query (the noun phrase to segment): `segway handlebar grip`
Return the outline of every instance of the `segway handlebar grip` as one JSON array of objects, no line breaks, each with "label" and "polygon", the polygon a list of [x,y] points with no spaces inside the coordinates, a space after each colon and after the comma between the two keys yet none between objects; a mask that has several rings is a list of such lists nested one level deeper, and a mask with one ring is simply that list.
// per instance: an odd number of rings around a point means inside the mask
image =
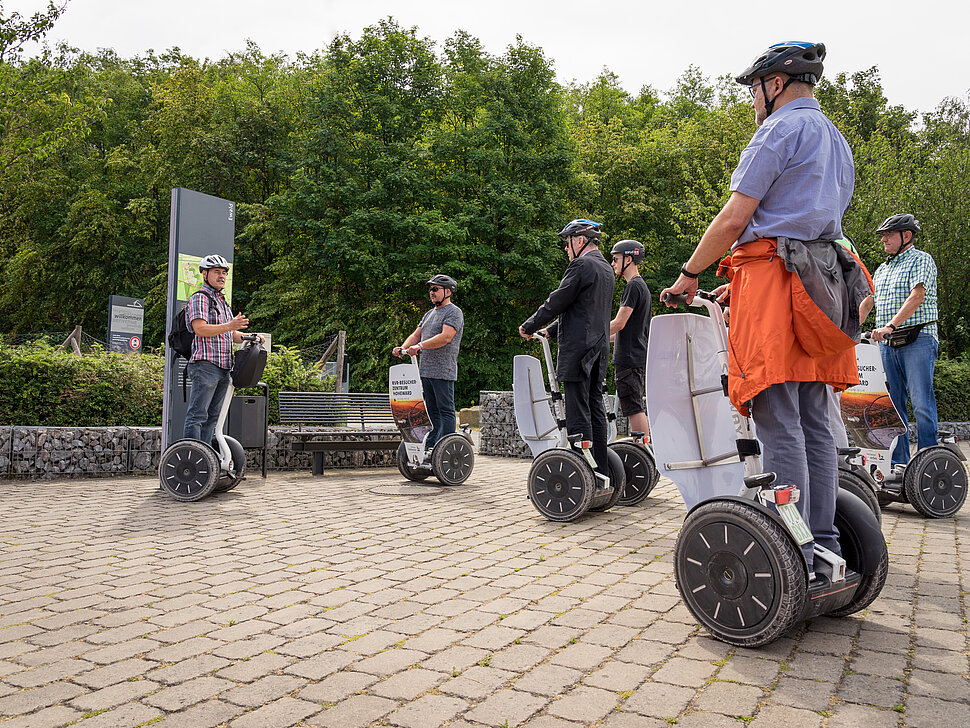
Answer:
[{"label": "segway handlebar grip", "polygon": [[662,297],[662,303],[671,303],[675,305],[686,305],[686,294],[675,294],[665,293]]}]

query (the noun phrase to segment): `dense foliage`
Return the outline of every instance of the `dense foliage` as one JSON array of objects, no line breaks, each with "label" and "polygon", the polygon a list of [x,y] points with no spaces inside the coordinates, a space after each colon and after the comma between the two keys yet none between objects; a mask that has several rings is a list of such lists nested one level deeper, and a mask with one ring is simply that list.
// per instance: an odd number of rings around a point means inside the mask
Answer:
[{"label": "dense foliage", "polygon": [[[728,79],[710,80],[690,66],[672,90],[627,93],[608,70],[590,83],[562,88],[542,50],[519,39],[500,56],[490,55],[474,37],[460,31],[440,46],[389,19],[297,59],[265,55],[254,45],[210,63],[174,51],[128,58],[61,47],[27,60],[20,50],[25,38],[40,38],[57,18],[56,7],[27,21],[6,13],[0,0],[0,320],[3,333],[69,329],[79,323],[89,332],[105,331],[109,293],[147,299],[145,342],[157,345],[164,327],[170,188],[181,185],[238,202],[234,306],[280,343],[304,348],[346,329],[356,391],[384,390],[390,349],[411,331],[428,305],[424,280],[445,271],[461,283],[456,299],[466,316],[457,396],[461,407],[484,389],[509,388],[512,357],[523,350],[516,328],[557,283],[566,262],[555,233],[570,217],[602,219],[610,242],[624,238],[642,239],[650,252],[645,277],[654,294],[671,281],[727,195],[729,176],[754,128],[751,106]],[[872,270],[883,257],[873,230],[887,215],[904,210],[918,215],[926,232],[919,242],[939,264],[942,349],[951,358],[970,350],[970,293],[961,283],[970,276],[970,209],[959,203],[970,194],[970,107],[956,99],[919,118],[885,99],[876,68],[823,81],[817,96],[853,146],[857,167],[856,195],[844,223]],[[701,284],[715,285],[709,271]]]},{"label": "dense foliage", "polygon": [[[44,342],[15,347],[4,347],[0,341],[0,381],[5,383],[0,389],[0,425],[35,426],[156,426],[161,424],[163,388],[163,360],[161,356],[109,353],[99,349],[83,355],[58,350]],[[333,391],[333,377],[321,377],[318,367],[306,366],[293,351],[282,347],[275,347],[269,356],[262,380],[270,387],[269,424],[278,424],[278,391]],[[263,395],[262,389],[239,390],[239,394]]]}]

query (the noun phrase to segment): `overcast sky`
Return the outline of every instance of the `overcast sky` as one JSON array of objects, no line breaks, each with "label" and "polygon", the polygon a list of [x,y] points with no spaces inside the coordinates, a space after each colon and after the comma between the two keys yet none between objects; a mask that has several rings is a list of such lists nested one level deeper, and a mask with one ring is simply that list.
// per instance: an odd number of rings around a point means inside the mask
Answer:
[{"label": "overcast sky", "polygon": [[[782,40],[821,41],[827,45],[826,76],[878,66],[888,100],[912,111],[932,111],[947,95],[967,100],[970,77],[965,59],[970,5],[939,0],[865,2],[857,0],[818,0],[802,3],[624,0],[485,0],[479,3],[456,0],[73,0],[47,38],[52,42],[64,41],[83,50],[111,48],[124,57],[177,47],[190,56],[216,60],[254,40],[265,53],[311,52],[326,46],[337,33],[358,37],[362,29],[389,15],[440,43],[460,28],[480,39],[489,53],[500,55],[519,33],[528,43],[541,47],[553,61],[560,81],[590,82],[605,66],[617,74],[624,88],[635,94],[644,83],[665,92],[692,63],[709,77],[739,73],[766,46]],[[46,6],[46,0],[1,0],[5,14],[15,11],[27,16]]]}]

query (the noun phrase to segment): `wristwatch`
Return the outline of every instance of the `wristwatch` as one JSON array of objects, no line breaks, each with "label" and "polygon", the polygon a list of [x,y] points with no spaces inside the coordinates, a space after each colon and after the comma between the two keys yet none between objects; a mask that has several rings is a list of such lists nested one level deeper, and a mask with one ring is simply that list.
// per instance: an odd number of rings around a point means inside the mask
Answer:
[{"label": "wristwatch", "polygon": [[892,324],[893,323],[888,323],[886,326],[886,327],[892,329],[890,330],[895,331],[897,329],[896,325]]},{"label": "wristwatch", "polygon": [[692,273],[686,269],[686,264],[683,264],[681,270],[681,274],[689,278],[694,279],[698,279],[700,274],[698,273]]}]

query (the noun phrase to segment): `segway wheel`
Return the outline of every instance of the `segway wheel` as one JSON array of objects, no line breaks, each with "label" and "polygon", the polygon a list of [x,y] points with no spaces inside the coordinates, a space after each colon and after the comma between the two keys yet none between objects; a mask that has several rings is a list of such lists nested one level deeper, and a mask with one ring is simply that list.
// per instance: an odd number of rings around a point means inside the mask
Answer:
[{"label": "segway wheel", "polygon": [[456,432],[448,434],[439,440],[434,446],[431,459],[432,471],[437,479],[444,485],[451,486],[462,484],[469,478],[474,466],[474,452],[471,443],[465,435]]},{"label": "segway wheel", "polygon": [[167,448],[160,458],[158,473],[162,487],[176,500],[188,502],[199,500],[210,494],[216,486],[220,473],[219,460],[212,448],[200,441],[187,439],[178,441]]},{"label": "segway wheel", "polygon": [[903,481],[905,495],[912,506],[925,517],[934,518],[942,518],[951,516],[958,512],[966,500],[968,480],[966,467],[957,455],[945,447],[934,447],[917,452],[906,468]]},{"label": "segway wheel", "polygon": [[408,456],[404,442],[402,442],[399,447],[397,453],[397,465],[400,473],[409,480],[418,482],[424,480],[431,475],[431,471],[428,469],[413,467],[410,462]]},{"label": "segway wheel", "polygon": [[881,512],[880,501],[874,488],[874,484],[871,485],[866,481],[866,477],[850,470],[840,468],[838,472],[838,481],[839,487],[855,495],[863,501],[873,513],[879,523],[881,523]]},{"label": "segway wheel", "polygon": [[595,479],[592,468],[579,454],[562,449],[551,449],[540,454],[534,461],[528,476],[528,496],[534,506],[543,516],[552,521],[567,522],[577,519],[588,510],[594,493]]},{"label": "segway wheel", "polygon": [[[829,612],[827,616],[840,617],[850,615],[866,608],[879,596],[887,578],[889,565],[888,549],[880,533],[877,538],[863,539],[861,535],[866,529],[866,524],[858,520],[851,511],[839,508],[837,504],[834,522],[839,534],[839,543],[847,568],[860,573],[862,578],[854,596],[845,606]],[[863,566],[865,557],[871,558],[876,553],[878,560],[875,566],[867,571]],[[876,528],[876,524],[871,524],[869,530]],[[860,509],[860,514],[865,515],[865,511]]]},{"label": "segway wheel", "polygon": [[754,647],[771,643],[791,628],[800,616],[807,593],[807,576],[803,560],[796,544],[777,522],[754,506],[742,502],[713,500],[698,506],[685,520],[675,548],[674,571],[678,589],[690,612],[715,638],[735,646]]},{"label": "segway wheel", "polygon": [[634,506],[643,501],[650,493],[659,479],[659,473],[656,468],[653,457],[645,448],[629,442],[618,442],[610,445],[610,449],[614,451],[619,456],[624,468],[626,480],[624,490],[617,503],[622,506]]},{"label": "segway wheel", "polygon": [[618,503],[624,492],[626,481],[625,471],[622,460],[618,454],[612,449],[608,449],[608,459],[610,475],[610,481],[613,491],[609,498],[602,503],[596,504],[594,499],[594,504],[591,505],[589,510],[600,512],[608,510]]},{"label": "segway wheel", "polygon": [[[234,473],[234,477],[225,472],[221,472],[215,488],[215,492],[224,492],[235,488],[245,477],[247,466],[246,454],[244,449],[238,441],[231,437],[226,436],[226,440],[231,454],[231,467]],[[218,452],[217,445],[213,444],[213,449]]]}]

